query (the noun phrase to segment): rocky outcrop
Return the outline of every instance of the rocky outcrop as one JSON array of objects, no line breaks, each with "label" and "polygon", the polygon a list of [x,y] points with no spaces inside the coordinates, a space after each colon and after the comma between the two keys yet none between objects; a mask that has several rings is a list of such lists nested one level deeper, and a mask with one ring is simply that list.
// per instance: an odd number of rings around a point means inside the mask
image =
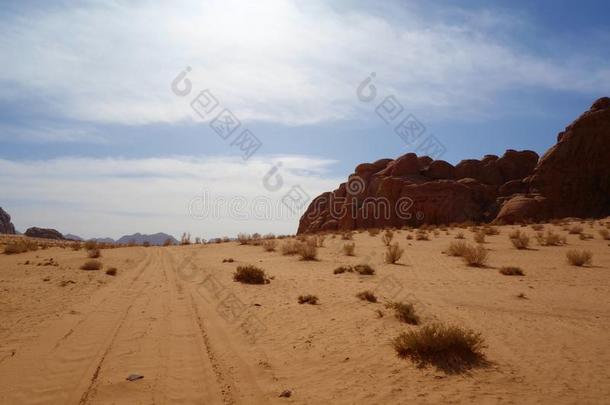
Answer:
[{"label": "rocky outcrop", "polygon": [[338,189],[317,197],[300,220],[298,233],[344,230],[374,227],[396,227],[426,223],[436,224],[467,221],[509,223],[565,217],[602,217],[610,215],[610,98],[605,97],[596,101],[591,108],[558,135],[557,143],[540,159],[536,152],[508,150],[501,156],[487,155],[482,160],[466,159],[454,166],[444,161],[437,161],[410,153],[393,160],[383,159],[371,164],[361,164]]},{"label": "rocky outcrop", "polygon": [[520,152],[509,150],[500,158],[489,154],[482,160],[464,160],[455,167],[448,162],[408,153],[396,159],[382,159],[372,163],[359,164],[347,180],[332,192],[327,192],[314,199],[299,224],[299,233],[306,233],[376,227],[396,227],[429,223],[435,224],[470,221],[492,221],[500,208],[498,201],[500,187],[522,190],[515,183],[515,177],[530,175],[538,155],[530,150]]},{"label": "rocky outcrop", "polygon": [[14,227],[12,223],[11,222],[11,218],[9,214],[7,213],[0,207],[0,234],[15,234],[16,232]]},{"label": "rocky outcrop", "polygon": [[61,240],[65,239],[63,235],[59,232],[57,230],[51,229],[33,227],[26,230],[25,235],[29,237],[38,238],[48,239]]},{"label": "rocky outcrop", "polygon": [[524,190],[527,194],[514,196],[506,201],[497,217],[497,222],[510,223],[518,220],[575,217],[587,218],[592,217],[604,217],[610,215],[610,98],[605,97],[594,102],[590,109],[583,114],[558,135],[556,144],[541,158],[532,175],[524,180]]}]

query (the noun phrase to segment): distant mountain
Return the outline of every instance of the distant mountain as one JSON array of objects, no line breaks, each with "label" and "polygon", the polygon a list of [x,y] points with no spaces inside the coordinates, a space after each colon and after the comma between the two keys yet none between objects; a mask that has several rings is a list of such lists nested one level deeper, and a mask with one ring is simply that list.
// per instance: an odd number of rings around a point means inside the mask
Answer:
[{"label": "distant mountain", "polygon": [[98,243],[108,244],[112,244],[115,243],[115,240],[111,238],[91,238],[90,241],[94,241]]},{"label": "distant mountain", "polygon": [[137,244],[143,244],[144,242],[148,242],[152,245],[163,245],[166,240],[170,239],[174,245],[179,243],[173,236],[163,233],[158,233],[151,235],[145,235],[138,233],[135,234],[123,236],[116,242],[122,244],[127,244],[131,242],[135,242]]},{"label": "distant mountain", "polygon": [[76,235],[71,234],[68,234],[64,235],[64,238],[69,240],[78,241],[83,241],[83,238],[80,237]]}]

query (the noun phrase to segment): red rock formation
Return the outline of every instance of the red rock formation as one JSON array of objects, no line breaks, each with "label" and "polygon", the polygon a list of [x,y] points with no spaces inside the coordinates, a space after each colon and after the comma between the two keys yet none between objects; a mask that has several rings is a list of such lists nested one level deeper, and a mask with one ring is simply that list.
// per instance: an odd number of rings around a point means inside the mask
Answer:
[{"label": "red rock formation", "polygon": [[7,213],[0,207],[0,234],[15,234],[16,232],[14,227],[12,223],[11,222],[11,218],[9,214]]},{"label": "red rock formation", "polygon": [[492,221],[510,223],[532,220],[541,220],[553,217],[600,217],[610,215],[610,98],[603,98],[596,101],[590,109],[559,134],[557,143],[539,160],[536,152],[508,150],[502,157],[487,155],[481,160],[470,159],[462,161],[454,167],[445,161],[434,161],[426,156],[418,157],[410,152],[394,160],[383,159],[371,164],[361,164],[343,185],[331,193],[325,193],[314,200],[300,221],[298,233],[380,227],[471,221]]},{"label": "red rock formation", "polygon": [[[582,115],[558,135],[558,142],[541,158],[532,175],[525,180],[527,196],[516,196],[506,202],[497,218],[498,222],[513,222],[515,218],[528,219],[537,219],[572,217],[601,217],[610,215],[610,98],[605,97],[596,101],[589,110]],[[525,199],[539,201],[544,197],[544,204],[529,201],[525,209]]]},{"label": "red rock formation", "polygon": [[63,235],[59,232],[57,230],[51,229],[33,227],[26,230],[25,235],[31,237],[47,239],[61,240],[65,239]]}]

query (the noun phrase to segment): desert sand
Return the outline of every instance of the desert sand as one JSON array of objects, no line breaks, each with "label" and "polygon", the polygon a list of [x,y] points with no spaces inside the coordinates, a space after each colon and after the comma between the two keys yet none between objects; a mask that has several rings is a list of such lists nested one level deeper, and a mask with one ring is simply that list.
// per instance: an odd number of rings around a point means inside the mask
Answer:
[{"label": "desert sand", "polygon": [[[78,268],[87,260],[85,251],[56,247],[14,255],[0,255],[0,404],[280,404],[531,403],[610,404],[610,242],[597,234],[609,219],[581,225],[595,238],[586,241],[566,232],[561,225],[544,224],[567,238],[567,246],[540,246],[533,240],[529,250],[515,250],[507,235],[517,227],[534,236],[532,227],[501,226],[499,235],[487,236],[484,246],[490,255],[487,268],[473,268],[443,252],[461,231],[470,243],[474,234],[467,229],[453,228],[429,233],[430,241],[406,239],[414,231],[396,230],[394,238],[406,252],[396,265],[385,264],[381,235],[355,232],[356,257],[344,256],[342,235],[327,235],[316,261],[301,261],[298,257],[263,251],[263,247],[231,243],[161,247],[125,247],[102,250],[103,270],[85,271]],[[399,322],[382,303],[392,300],[413,303],[424,324],[436,321],[473,329],[484,336],[486,364],[455,375],[431,366],[420,368],[410,360],[398,358],[390,342],[402,331],[419,328]],[[271,278],[269,285],[249,285],[233,282],[233,271],[241,264],[252,264],[264,269]],[[569,266],[564,254],[571,249],[587,249],[593,252],[593,265],[582,267]],[[367,263],[377,270],[374,276],[361,276],[354,273],[332,274],[339,265]],[[520,266],[525,276],[503,276],[497,270],[503,266]],[[362,290],[373,290],[381,302],[374,304],[354,297]],[[297,296],[312,293],[320,299],[318,305],[298,305]],[[117,276],[106,275],[104,268],[117,267]],[[143,380],[126,381],[130,374],[143,375]],[[279,398],[284,390],[291,390],[291,398]]]}]

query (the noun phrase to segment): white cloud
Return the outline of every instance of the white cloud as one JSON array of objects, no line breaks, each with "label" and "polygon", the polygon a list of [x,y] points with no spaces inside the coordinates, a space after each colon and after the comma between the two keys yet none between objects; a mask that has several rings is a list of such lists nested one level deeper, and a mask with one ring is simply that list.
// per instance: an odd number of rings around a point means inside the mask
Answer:
[{"label": "white cloud", "polygon": [[[0,80],[17,85],[29,96],[34,94],[49,102],[66,117],[82,120],[135,124],[193,119],[187,100],[178,98],[169,91],[170,82],[186,65],[193,66],[191,77],[196,89],[210,88],[226,107],[230,108],[243,120],[259,120],[296,124],[351,118],[357,114],[355,88],[370,71],[376,70],[380,86],[394,93],[413,110],[431,108],[457,115],[478,110],[504,90],[532,86],[558,90],[590,91],[610,85],[606,66],[571,55],[572,63],[535,55],[493,36],[497,27],[505,31],[516,17],[485,11],[468,20],[466,12],[460,12],[459,22],[451,23],[452,13],[443,19],[429,18],[413,8],[395,6],[375,15],[364,9],[334,9],[320,1],[262,0],[255,1],[219,0],[177,2],[95,2],[64,9],[55,8],[44,13],[34,12],[2,23],[0,43]],[[15,99],[18,94],[12,86],[0,91],[0,97]]]},{"label": "white cloud", "polygon": [[[325,191],[334,188],[341,181],[330,176],[327,170],[334,161],[304,156],[276,156],[270,159],[254,158],[245,163],[240,159],[213,157],[184,157],[133,159],[115,159],[65,158],[53,160],[21,161],[0,160],[0,188],[5,196],[4,207],[12,216],[14,224],[23,231],[26,227],[35,226],[49,227],[86,237],[109,236],[115,237],[134,232],[152,233],[161,231],[179,235],[184,231],[206,238],[225,235],[233,236],[239,232],[256,232],[295,233],[300,213],[293,214],[280,202],[293,186],[299,185],[312,198]],[[263,179],[272,167],[280,161],[281,188],[275,190],[264,186]],[[241,206],[223,205],[222,201],[246,204]],[[201,204],[204,194],[206,198],[206,207]],[[265,208],[271,209],[266,215],[261,215]],[[274,177],[268,184],[276,184]]]}]

